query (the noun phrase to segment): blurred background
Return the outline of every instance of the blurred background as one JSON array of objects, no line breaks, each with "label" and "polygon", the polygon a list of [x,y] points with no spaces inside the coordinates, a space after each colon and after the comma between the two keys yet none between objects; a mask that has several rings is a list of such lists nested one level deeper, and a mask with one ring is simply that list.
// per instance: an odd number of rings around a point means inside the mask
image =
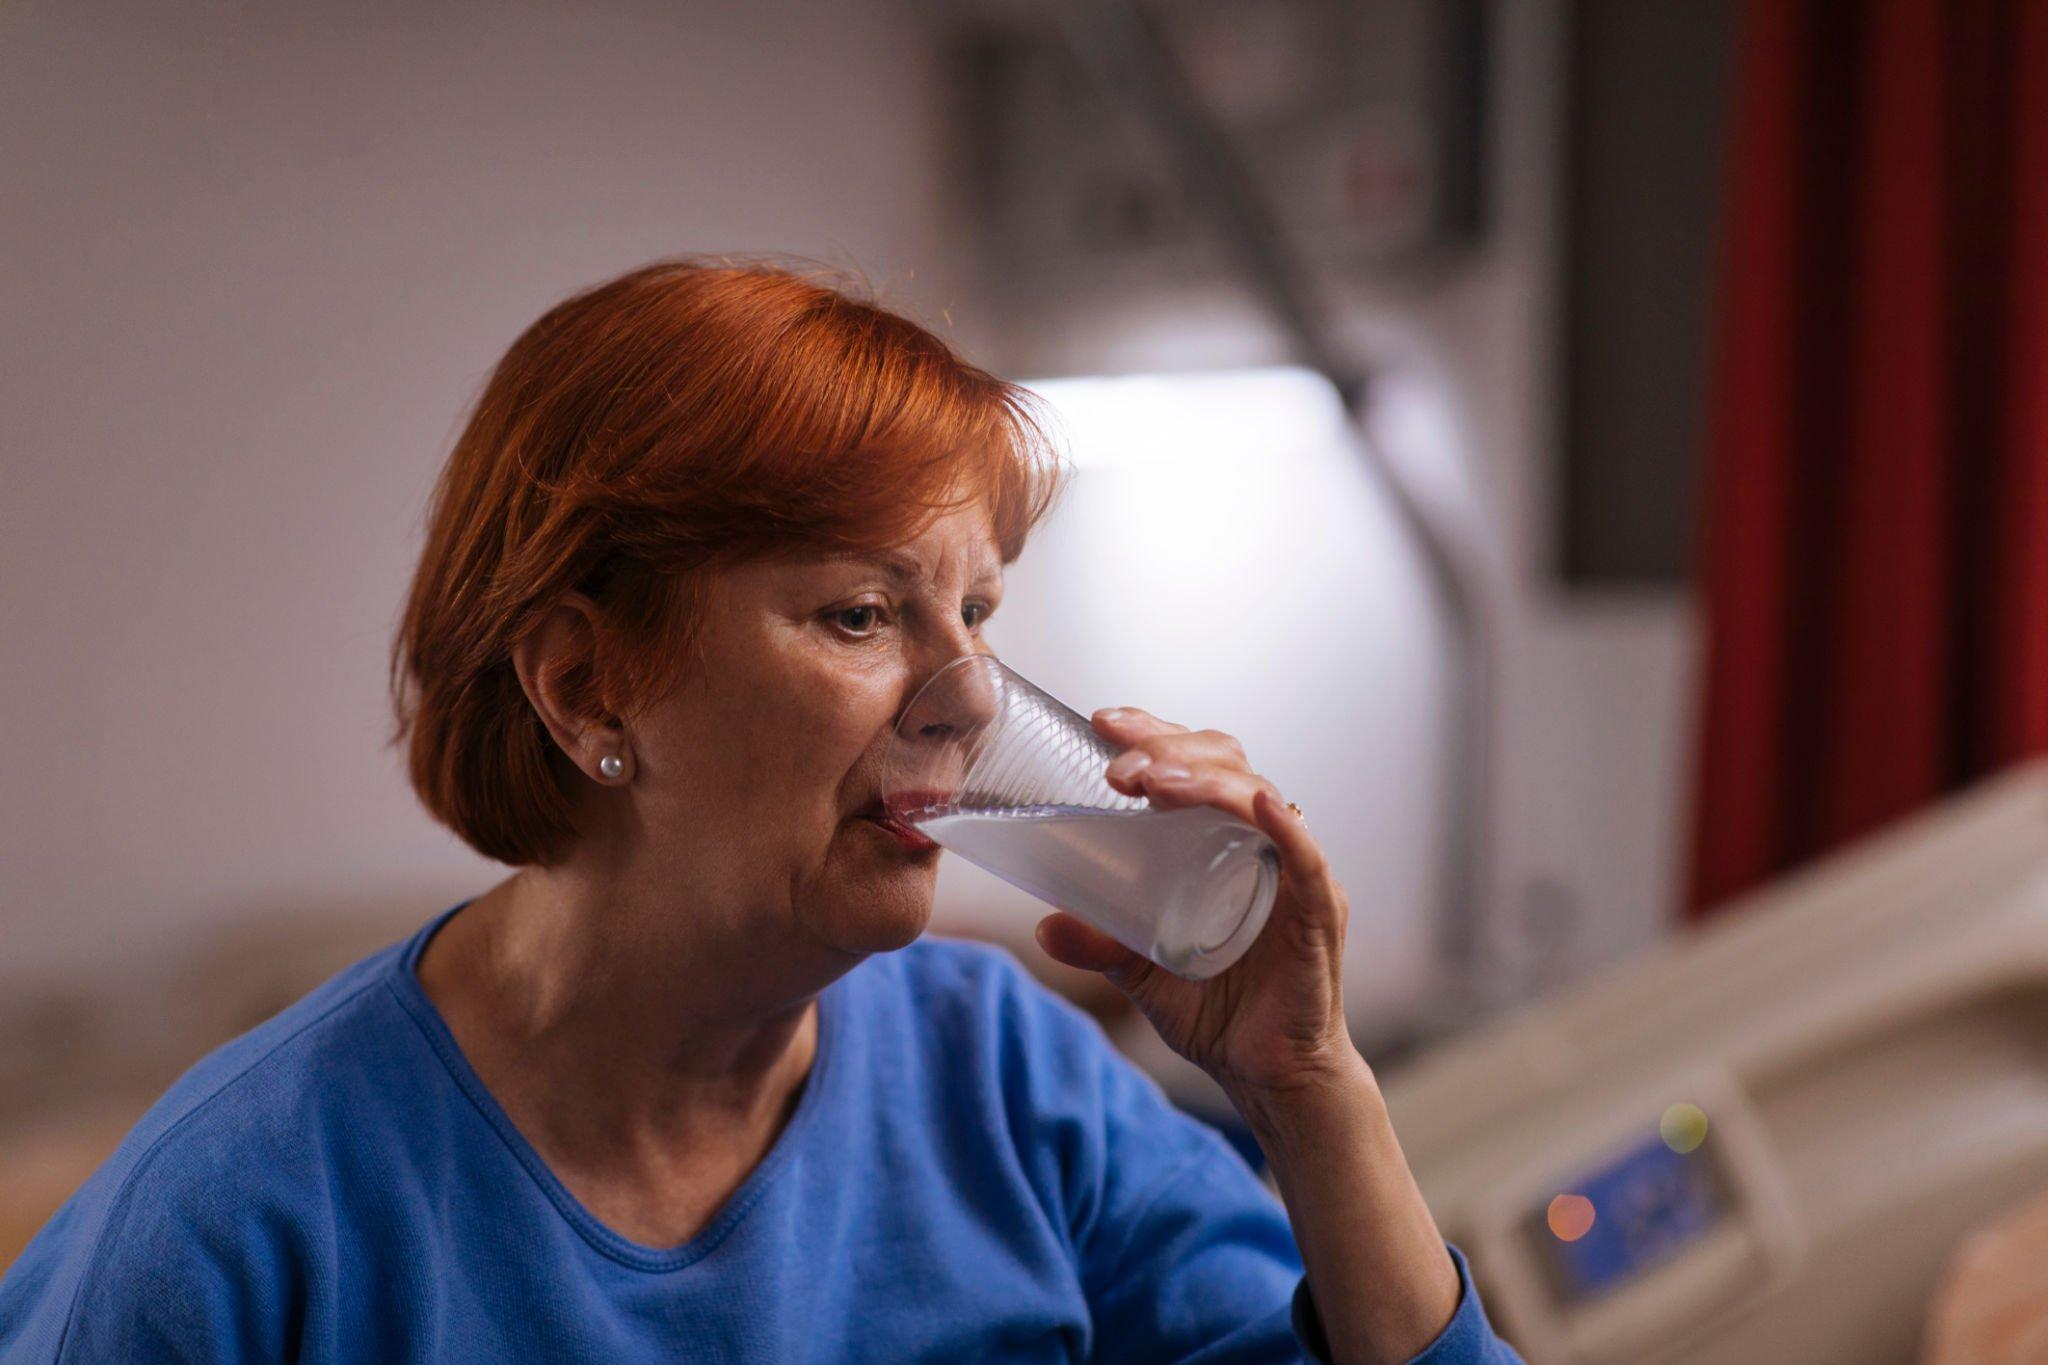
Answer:
[{"label": "blurred background", "polygon": [[[0,0],[0,696],[16,719],[0,803],[0,1267],[185,1065],[499,875],[418,808],[386,739],[385,659],[434,476],[490,366],[534,315],[573,290],[662,255],[784,253],[845,268],[979,362],[1044,394],[1078,474],[1018,565],[990,639],[1016,668],[1082,711],[1120,703],[1234,734],[1309,818],[1351,896],[1347,1010],[1445,1233],[1469,1251],[1495,1321],[1532,1361],[2048,1360],[2048,1018],[2048,707],[2048,7],[2035,0],[1075,0],[202,5]],[[942,863],[937,929],[999,940],[1090,1010],[1183,1106],[1231,1131],[1221,1096],[1099,987],[1049,964],[1030,941],[1040,905],[954,857]]]}]

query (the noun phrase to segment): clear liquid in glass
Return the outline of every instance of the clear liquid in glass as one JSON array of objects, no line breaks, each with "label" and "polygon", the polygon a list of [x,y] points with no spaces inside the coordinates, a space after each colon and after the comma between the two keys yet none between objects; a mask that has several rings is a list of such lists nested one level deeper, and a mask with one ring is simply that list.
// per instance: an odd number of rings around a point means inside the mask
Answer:
[{"label": "clear liquid in glass", "polygon": [[1207,979],[1234,963],[1262,927],[1278,887],[1278,857],[1269,838],[1255,828],[1211,807],[1188,807],[1175,810],[1110,810],[1057,806],[1030,806],[943,814],[915,822],[919,832],[1020,889],[1070,912],[1188,980]]}]

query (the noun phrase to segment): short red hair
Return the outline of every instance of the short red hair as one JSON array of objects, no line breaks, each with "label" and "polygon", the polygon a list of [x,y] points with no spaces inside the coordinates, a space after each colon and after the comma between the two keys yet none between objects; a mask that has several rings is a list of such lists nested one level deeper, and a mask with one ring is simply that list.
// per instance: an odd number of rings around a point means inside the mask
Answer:
[{"label": "short red hair", "polygon": [[410,781],[428,810],[484,856],[513,865],[555,863],[575,841],[568,784],[577,775],[526,700],[511,660],[513,646],[569,590],[588,592],[603,614],[587,653],[562,668],[561,680],[578,711],[607,721],[653,704],[681,681],[696,640],[704,575],[720,567],[802,550],[874,550],[914,538],[938,513],[977,500],[989,509],[1003,563],[1013,562],[1065,477],[1032,414],[1029,393],[966,363],[923,327],[825,284],[775,267],[674,260],[636,270],[557,304],[518,337],[494,371],[438,480],[429,508],[426,541],[390,655],[395,744],[407,743]]}]

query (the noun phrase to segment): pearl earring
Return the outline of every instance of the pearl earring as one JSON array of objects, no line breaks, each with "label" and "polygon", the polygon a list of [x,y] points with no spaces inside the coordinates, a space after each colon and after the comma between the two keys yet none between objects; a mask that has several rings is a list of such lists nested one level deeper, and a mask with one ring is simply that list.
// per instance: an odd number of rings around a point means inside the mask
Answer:
[{"label": "pearl earring", "polygon": [[600,771],[605,777],[616,779],[624,772],[624,760],[617,754],[608,754],[601,758],[599,764]]}]

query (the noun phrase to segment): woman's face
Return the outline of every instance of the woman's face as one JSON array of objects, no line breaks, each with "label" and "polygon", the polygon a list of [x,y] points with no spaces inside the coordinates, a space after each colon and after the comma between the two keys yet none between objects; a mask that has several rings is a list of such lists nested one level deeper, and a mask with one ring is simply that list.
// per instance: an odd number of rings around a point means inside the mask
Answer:
[{"label": "woman's face", "polygon": [[659,706],[628,724],[635,760],[638,871],[690,901],[746,918],[730,928],[761,934],[765,946],[792,932],[854,955],[900,948],[920,935],[930,917],[938,850],[913,851],[860,812],[879,809],[881,769],[895,720],[917,688],[943,664],[966,653],[988,653],[980,629],[1003,595],[1002,566],[986,511],[970,507],[941,518],[919,537],[877,558],[806,558],[744,565],[721,574],[705,597],[703,667]]}]

